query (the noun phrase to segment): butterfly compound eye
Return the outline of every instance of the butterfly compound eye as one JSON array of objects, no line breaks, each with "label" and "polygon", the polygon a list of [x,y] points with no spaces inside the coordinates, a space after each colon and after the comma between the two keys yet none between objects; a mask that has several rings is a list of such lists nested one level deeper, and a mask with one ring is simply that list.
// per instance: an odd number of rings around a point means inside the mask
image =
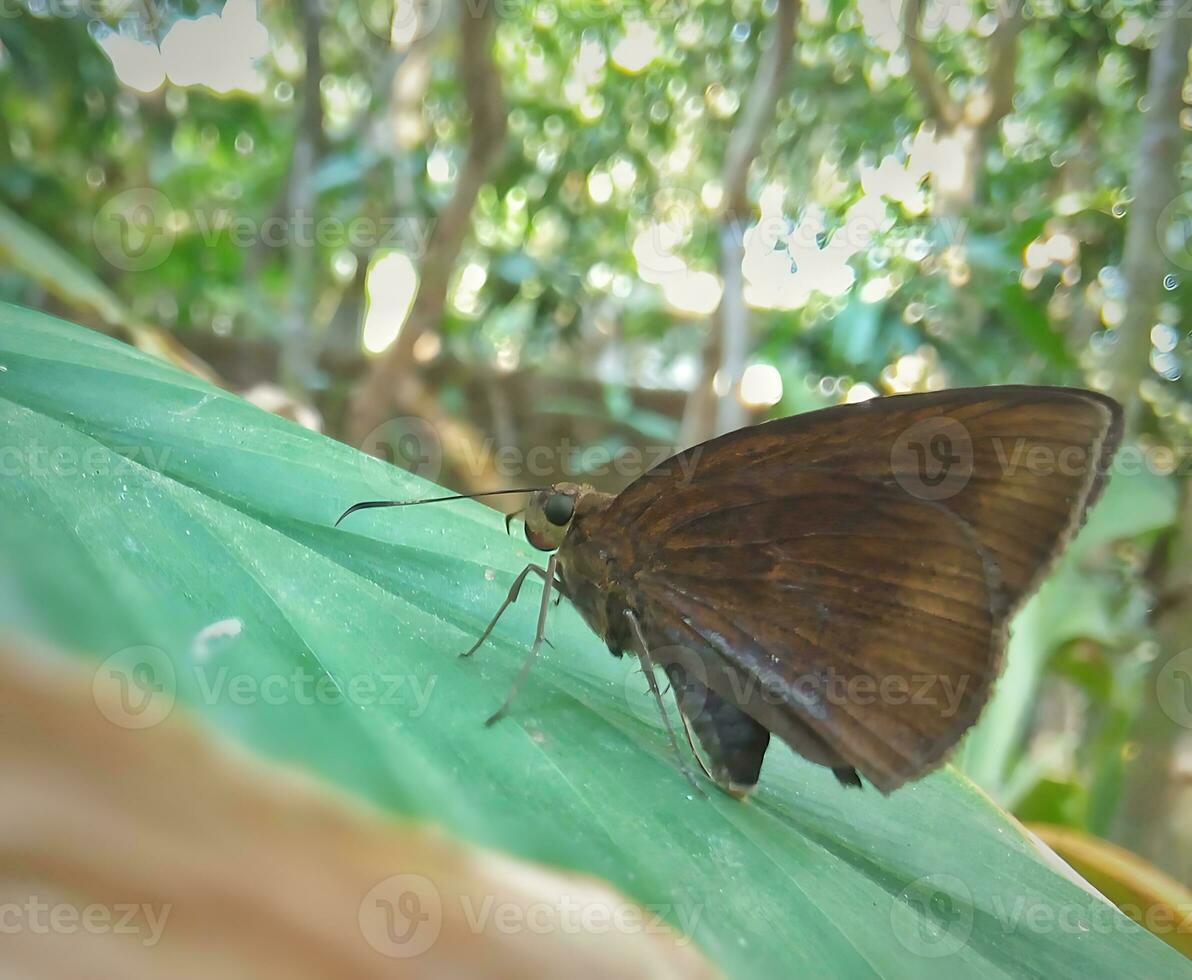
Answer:
[{"label": "butterfly compound eye", "polygon": [[550,523],[557,526],[564,526],[570,521],[574,513],[575,504],[573,496],[563,493],[555,493],[546,502],[544,509],[545,516]]}]

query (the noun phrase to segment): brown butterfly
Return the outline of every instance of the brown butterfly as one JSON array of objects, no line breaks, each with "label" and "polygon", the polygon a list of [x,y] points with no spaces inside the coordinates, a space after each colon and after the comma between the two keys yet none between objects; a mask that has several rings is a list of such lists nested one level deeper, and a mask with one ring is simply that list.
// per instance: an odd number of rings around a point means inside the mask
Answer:
[{"label": "brown butterfly", "polygon": [[[666,713],[652,667],[661,665],[670,680],[693,752],[706,774],[722,789],[742,798],[755,786],[771,733],[812,761],[831,768],[841,784],[861,786],[858,772],[885,794],[935,768],[976,720],[1000,670],[1008,621],[1079,526],[1101,489],[1122,433],[1121,409],[1111,398],[1075,388],[1005,386],[894,396],[812,412],[732,432],[682,452],[644,474],[616,496],[570,482],[532,491],[524,514],[529,543],[551,554],[545,566],[527,565],[468,656],[481,645],[531,573],[545,579],[535,639],[517,682],[490,724],[505,714],[542,645],[552,588],[569,598],[614,655],[637,655],[665,720]],[[370,501],[350,508],[390,506],[400,502]]]}]

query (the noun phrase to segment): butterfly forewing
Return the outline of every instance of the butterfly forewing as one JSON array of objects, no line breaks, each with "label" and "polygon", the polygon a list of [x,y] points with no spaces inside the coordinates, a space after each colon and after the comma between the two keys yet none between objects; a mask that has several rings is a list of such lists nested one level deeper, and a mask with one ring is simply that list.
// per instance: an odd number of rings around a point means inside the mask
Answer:
[{"label": "butterfly forewing", "polygon": [[932,768],[976,719],[1000,667],[1005,621],[1077,526],[1099,490],[1121,430],[1116,403],[1089,392],[1012,386],[894,397],[802,415],[729,434],[679,455],[630,485],[587,530],[592,541],[619,541],[611,553],[613,579],[628,582],[655,647],[695,650],[708,686],[815,761],[853,765],[886,792]]}]

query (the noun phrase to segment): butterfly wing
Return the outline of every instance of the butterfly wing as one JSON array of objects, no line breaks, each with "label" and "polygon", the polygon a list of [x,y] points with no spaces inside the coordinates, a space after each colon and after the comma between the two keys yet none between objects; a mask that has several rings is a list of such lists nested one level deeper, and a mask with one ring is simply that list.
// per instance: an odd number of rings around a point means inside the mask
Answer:
[{"label": "butterfly wing", "polygon": [[1004,387],[897,396],[783,419],[721,437],[676,456],[630,485],[587,529],[589,539],[617,540],[615,580],[634,582],[632,595],[662,662],[692,650],[704,684],[815,761],[854,766],[886,793],[932,768],[975,720],[999,671],[1006,622],[1074,531],[1098,493],[1120,436],[1120,411],[1114,401],[1087,391],[1054,388]]}]

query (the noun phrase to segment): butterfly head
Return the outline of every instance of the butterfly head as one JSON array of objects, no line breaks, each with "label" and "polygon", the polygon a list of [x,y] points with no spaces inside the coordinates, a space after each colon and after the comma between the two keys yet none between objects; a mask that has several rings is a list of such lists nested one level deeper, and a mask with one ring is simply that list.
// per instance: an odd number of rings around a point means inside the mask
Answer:
[{"label": "butterfly head", "polygon": [[593,491],[589,487],[563,482],[534,492],[527,503],[524,514],[526,538],[536,549],[544,551],[554,551],[562,545],[582,500]]}]

